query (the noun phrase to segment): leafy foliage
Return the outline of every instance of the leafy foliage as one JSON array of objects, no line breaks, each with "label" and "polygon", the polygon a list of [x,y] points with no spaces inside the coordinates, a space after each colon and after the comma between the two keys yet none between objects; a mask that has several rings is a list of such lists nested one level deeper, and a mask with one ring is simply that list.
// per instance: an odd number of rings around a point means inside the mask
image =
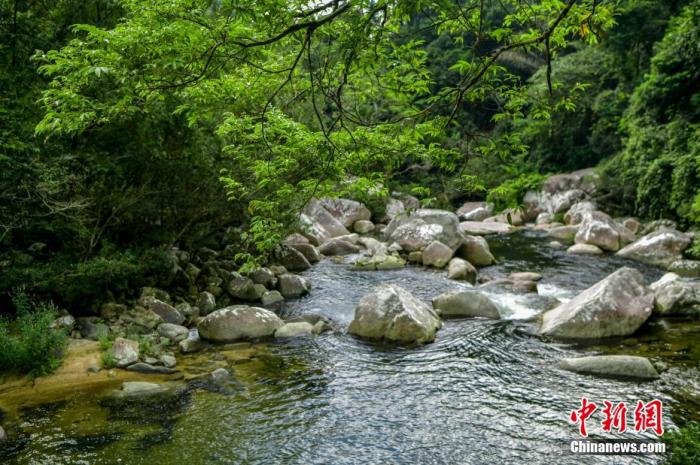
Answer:
[{"label": "leafy foliage", "polygon": [[700,424],[696,423],[691,423],[678,430],[664,435],[664,442],[666,442],[670,453],[665,463],[672,465],[689,465],[698,463],[700,460]]},{"label": "leafy foliage", "polygon": [[54,371],[60,364],[67,339],[67,335],[63,329],[53,328],[52,324],[57,316],[56,308],[52,303],[32,301],[24,291],[20,290],[13,297],[13,303],[16,309],[17,317],[13,322],[6,317],[0,318],[0,371],[8,371],[25,372],[35,376],[43,375]]}]

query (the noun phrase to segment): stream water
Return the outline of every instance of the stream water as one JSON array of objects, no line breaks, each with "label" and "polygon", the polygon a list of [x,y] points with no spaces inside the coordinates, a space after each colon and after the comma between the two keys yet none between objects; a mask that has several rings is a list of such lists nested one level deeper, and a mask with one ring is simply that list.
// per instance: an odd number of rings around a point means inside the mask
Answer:
[{"label": "stream water", "polygon": [[[100,400],[103,393],[77,392],[65,401],[26,408],[2,421],[15,433],[15,439],[0,451],[1,463],[74,464],[396,464],[499,464],[658,463],[662,456],[579,456],[568,453],[569,441],[579,438],[576,426],[568,422],[569,411],[579,407],[582,395],[599,404],[605,399],[635,405],[637,400],[663,399],[665,427],[683,418],[697,418],[699,406],[682,393],[690,376],[696,376],[700,350],[700,328],[697,323],[674,320],[649,322],[635,337],[618,339],[595,345],[567,344],[539,338],[531,319],[552,303],[550,298],[567,299],[624,265],[639,267],[650,283],[662,274],[659,270],[610,257],[573,256],[547,246],[547,239],[533,231],[489,238],[490,245],[501,264],[480,270],[481,274],[496,277],[516,270],[541,272],[540,296],[512,294],[502,290],[488,291],[503,311],[503,321],[472,319],[446,320],[434,343],[416,347],[369,343],[335,331],[314,338],[219,347],[178,361],[184,370],[205,371],[226,365],[234,375],[234,384],[222,391],[192,387],[166,403],[115,407]],[[314,288],[308,297],[287,303],[280,311],[283,316],[312,312],[330,318],[343,331],[347,326],[359,299],[380,283],[395,283],[426,300],[448,290],[467,286],[447,279],[444,272],[429,271],[416,267],[380,272],[356,271],[346,264],[325,260],[306,273]],[[554,366],[560,358],[593,353],[643,354],[670,367],[658,381],[644,383],[591,377],[560,370]],[[636,439],[635,433],[597,435],[600,418],[588,425],[593,437]]]}]

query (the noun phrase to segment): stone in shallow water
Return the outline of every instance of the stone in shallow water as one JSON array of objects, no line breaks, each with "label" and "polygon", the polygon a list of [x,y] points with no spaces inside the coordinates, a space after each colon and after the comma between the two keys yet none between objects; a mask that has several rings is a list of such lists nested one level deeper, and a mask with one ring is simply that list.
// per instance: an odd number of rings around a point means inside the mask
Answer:
[{"label": "stone in shallow water", "polygon": [[506,223],[493,222],[464,221],[459,224],[459,228],[462,233],[476,236],[480,236],[503,233],[508,233],[514,230],[512,226]]},{"label": "stone in shallow water", "polygon": [[433,309],[401,287],[393,285],[384,285],[376,288],[369,294],[362,298],[355,309],[354,317],[348,329],[349,333],[372,339],[385,339],[393,341],[424,343],[434,341],[436,331],[442,326],[442,322]]},{"label": "stone in shallow water", "polygon": [[567,253],[573,254],[586,255],[599,255],[604,253],[603,250],[596,246],[591,244],[575,244],[567,249]]},{"label": "stone in shallow water", "polygon": [[150,374],[170,374],[175,373],[175,370],[168,368],[164,366],[155,366],[148,363],[142,362],[138,362],[131,365],[126,368],[129,371]]},{"label": "stone in shallow water", "polygon": [[113,391],[112,397],[117,398],[137,398],[161,395],[171,392],[171,388],[167,386],[157,383],[134,381],[123,382],[121,389]]},{"label": "stone in shallow water", "polygon": [[644,263],[657,266],[668,267],[674,262],[682,258],[681,253],[691,244],[691,238],[686,234],[673,229],[660,229],[641,238],[618,251],[617,255]]},{"label": "stone in shallow water", "polygon": [[452,257],[453,251],[446,245],[438,241],[433,241],[423,250],[422,259],[423,265],[439,268],[444,268]]},{"label": "stone in shallow water", "polygon": [[116,366],[122,368],[136,362],[139,357],[139,346],[138,342],[132,340],[121,338],[117,338],[113,343],[111,349],[111,354]]},{"label": "stone in shallow water", "polygon": [[281,327],[275,332],[275,338],[287,338],[306,337],[310,336],[314,334],[314,326],[307,322],[290,322],[285,324]]},{"label": "stone in shallow water", "polygon": [[433,299],[432,304],[435,309],[444,317],[482,317],[494,319],[500,319],[500,314],[495,304],[485,295],[477,291],[466,290],[464,291],[448,292]]},{"label": "stone in shallow water", "polygon": [[458,256],[465,259],[475,266],[488,266],[496,261],[491,252],[487,241],[483,237],[477,236],[465,235],[463,244],[459,248],[457,252]]},{"label": "stone in shallow water", "polygon": [[562,338],[599,338],[632,335],[651,315],[654,300],[654,296],[646,285],[640,272],[632,268],[624,267],[585,290],[569,301],[543,314],[540,331],[544,334]]},{"label": "stone in shallow water", "polygon": [[476,282],[477,275],[477,271],[472,264],[465,260],[457,257],[456,257],[449,261],[448,270],[448,278],[455,280],[463,280],[473,284]]},{"label": "stone in shallow water", "polygon": [[563,359],[559,362],[558,366],[563,369],[570,371],[581,373],[605,376],[618,377],[625,377],[649,380],[658,378],[659,376],[657,371],[648,359],[644,357],[624,355],[603,355],[599,356],[593,356]]},{"label": "stone in shallow water", "polygon": [[276,314],[263,308],[240,305],[234,305],[213,312],[202,319],[198,326],[199,335],[204,339],[219,342],[230,342],[242,339],[249,339],[272,336],[277,329],[284,323]]}]

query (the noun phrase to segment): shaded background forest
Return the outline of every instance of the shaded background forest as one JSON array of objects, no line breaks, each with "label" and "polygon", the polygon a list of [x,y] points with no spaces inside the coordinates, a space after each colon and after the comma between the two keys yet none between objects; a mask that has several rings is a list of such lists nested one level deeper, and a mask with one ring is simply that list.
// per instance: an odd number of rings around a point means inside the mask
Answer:
[{"label": "shaded background forest", "polygon": [[[241,243],[240,234],[251,218],[245,203],[228,200],[226,185],[220,180],[222,169],[235,173],[240,164],[224,149],[226,141],[205,118],[194,126],[178,109],[184,102],[169,97],[142,113],[104,125],[91,126],[79,133],[50,137],[36,129],[46,114],[41,98],[51,79],[38,70],[42,63],[40,51],[56,50],[81,33],[70,26],[81,23],[110,28],[125,14],[119,2],[107,0],[20,1],[1,0],[0,9],[0,292],[24,286],[33,292],[48,295],[64,306],[77,309],[147,284],[164,285],[171,263],[167,250],[174,245],[186,249]],[[612,29],[601,33],[596,44],[572,42],[552,62],[553,92],[570,95],[576,107],[558,107],[544,114],[532,111],[509,121],[494,118],[504,103],[496,97],[475,103],[462,102],[454,115],[454,124],[433,143],[462,155],[438,167],[406,151],[397,166],[386,167],[383,180],[391,190],[413,192],[428,206],[453,207],[465,200],[489,198],[500,207],[517,206],[526,190],[537,187],[545,174],[598,166],[603,178],[605,211],[638,215],[645,219],[670,218],[689,228],[700,223],[700,134],[698,127],[700,112],[700,2],[691,1],[622,0]],[[412,18],[403,31],[407,40],[421,40],[432,79],[431,95],[453,85],[461,78],[450,64],[471,53],[473,37],[463,36],[464,48],[454,47],[454,38],[424,26],[431,21],[429,12]],[[499,63],[528,86],[526,107],[534,108],[547,90],[546,59],[535,53],[512,51],[499,56]],[[471,147],[505,135],[521,150],[474,151]],[[294,111],[296,121],[314,127],[313,107],[301,104]],[[496,2],[488,2],[486,15],[497,20],[501,13]],[[389,120],[393,110],[375,102]],[[495,46],[486,42],[475,45],[486,52]],[[449,114],[449,108],[434,109]]]}]

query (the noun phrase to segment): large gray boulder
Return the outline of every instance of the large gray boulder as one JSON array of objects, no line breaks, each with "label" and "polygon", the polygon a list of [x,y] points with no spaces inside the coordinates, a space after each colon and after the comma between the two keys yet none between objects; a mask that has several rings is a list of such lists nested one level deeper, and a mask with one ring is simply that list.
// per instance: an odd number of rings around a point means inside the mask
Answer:
[{"label": "large gray boulder", "polygon": [[494,211],[494,205],[489,202],[466,202],[455,212],[462,221],[481,221],[493,215]]},{"label": "large gray boulder", "polygon": [[578,202],[571,206],[564,216],[564,222],[569,225],[573,225],[580,224],[586,214],[596,211],[597,207],[595,203],[591,201],[582,201]]},{"label": "large gray boulder", "polygon": [[456,257],[451,259],[448,265],[448,278],[455,280],[463,280],[475,285],[477,275],[477,271],[471,263],[466,260]]},{"label": "large gray boulder", "polygon": [[423,265],[438,268],[444,268],[449,262],[453,255],[453,250],[446,245],[438,241],[433,241],[423,250],[422,259]]},{"label": "large gray boulder", "polygon": [[316,199],[311,199],[304,209],[300,219],[301,224],[305,227],[306,233],[312,236],[317,243],[322,243],[331,238],[348,234],[349,232],[345,226],[337,219],[323,206],[321,202]]},{"label": "large gray boulder", "polygon": [[613,251],[617,251],[635,239],[634,234],[623,226],[617,223],[608,215],[602,212],[597,211],[584,214],[577,233],[575,237],[575,242],[595,245],[604,250]]},{"label": "large gray boulder", "polygon": [[465,259],[475,266],[487,266],[492,264],[496,261],[494,257],[491,253],[487,240],[480,236],[464,235],[464,241],[457,251],[458,256]]},{"label": "large gray boulder", "polygon": [[543,313],[540,330],[542,334],[562,338],[601,338],[613,336],[624,336],[632,334],[648,319],[652,311],[654,300],[653,294],[645,285],[643,276],[635,269],[623,267],[584,291],[571,300]]},{"label": "large gray boulder", "polygon": [[297,251],[303,255],[310,264],[316,263],[320,261],[321,256],[317,248],[313,245],[309,243],[290,243],[289,246]]},{"label": "large gray boulder", "polygon": [[384,233],[390,243],[397,242],[404,250],[409,252],[424,249],[433,241],[440,241],[454,251],[462,244],[464,237],[460,230],[458,218],[454,213],[448,211],[432,209],[419,209],[408,215],[402,214],[395,217],[389,224]]},{"label": "large gray boulder", "polygon": [[432,304],[434,309],[443,317],[483,317],[493,319],[500,319],[500,314],[495,304],[486,296],[480,292],[473,290],[464,290],[462,291],[448,292],[433,299]]},{"label": "large gray boulder", "polygon": [[181,324],[185,321],[185,317],[176,309],[171,305],[165,302],[155,298],[151,298],[144,300],[147,305],[146,308],[150,310],[161,318],[164,322],[176,324]]},{"label": "large gray boulder", "polygon": [[216,342],[230,342],[243,339],[251,339],[272,336],[277,329],[285,323],[274,313],[263,308],[240,305],[235,305],[214,311],[202,319],[198,326],[199,335],[203,339]]},{"label": "large gray boulder", "polygon": [[359,247],[345,239],[339,237],[330,239],[322,244],[319,248],[320,253],[326,256],[334,256],[354,254],[360,251]]},{"label": "large gray boulder", "polygon": [[576,236],[579,230],[579,225],[569,225],[567,226],[561,226],[555,227],[549,230],[547,234],[550,237],[564,243],[573,243]]},{"label": "large gray boulder", "polygon": [[114,339],[114,341],[110,350],[110,355],[117,367],[122,368],[126,367],[138,361],[139,355],[139,346],[138,342],[129,339],[121,338]]},{"label": "large gray boulder", "polygon": [[354,317],[348,329],[349,333],[362,337],[373,339],[384,339],[392,341],[424,343],[433,341],[436,333],[443,323],[433,309],[401,287],[393,285],[384,285],[375,289],[369,294],[363,297],[355,309]]},{"label": "large gray boulder", "polygon": [[662,278],[650,285],[655,297],[654,312],[661,315],[700,315],[700,281],[682,278],[678,275],[674,273],[666,273]]},{"label": "large gray boulder", "polygon": [[284,298],[298,298],[308,293],[310,288],[309,281],[305,278],[301,276],[289,273],[285,273],[278,276],[278,290]]},{"label": "large gray boulder", "polygon": [[337,199],[324,198],[319,201],[320,205],[327,211],[346,228],[351,228],[354,222],[360,220],[369,220],[371,216],[371,212],[367,209],[365,205],[360,202],[348,199],[339,198]]},{"label": "large gray boulder", "polygon": [[642,237],[618,251],[617,255],[637,261],[648,264],[667,268],[674,262],[682,258],[682,252],[691,244],[691,239],[688,235],[673,229],[661,229]]},{"label": "large gray boulder", "polygon": [[276,261],[290,271],[303,271],[310,268],[311,264],[301,252],[289,245],[282,244],[276,248],[273,254]]},{"label": "large gray boulder", "polygon": [[644,357],[624,355],[602,355],[600,356],[592,356],[572,358],[567,358],[560,361],[558,365],[559,367],[568,371],[603,376],[635,378],[645,380],[649,380],[658,378],[659,374],[649,360]]}]

